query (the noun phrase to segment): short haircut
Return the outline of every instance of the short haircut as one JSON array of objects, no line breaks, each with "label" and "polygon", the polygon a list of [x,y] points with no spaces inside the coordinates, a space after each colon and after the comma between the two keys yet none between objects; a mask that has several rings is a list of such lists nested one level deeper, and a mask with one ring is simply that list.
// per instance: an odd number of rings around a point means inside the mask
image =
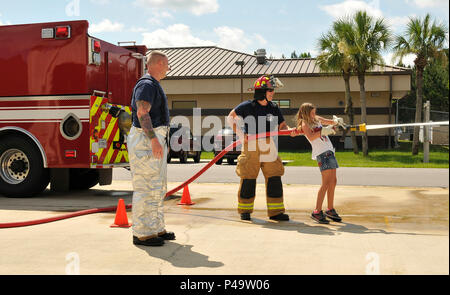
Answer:
[{"label": "short haircut", "polygon": [[147,57],[147,67],[158,62],[164,58],[167,58],[167,55],[164,53],[160,51],[154,50],[149,53]]}]

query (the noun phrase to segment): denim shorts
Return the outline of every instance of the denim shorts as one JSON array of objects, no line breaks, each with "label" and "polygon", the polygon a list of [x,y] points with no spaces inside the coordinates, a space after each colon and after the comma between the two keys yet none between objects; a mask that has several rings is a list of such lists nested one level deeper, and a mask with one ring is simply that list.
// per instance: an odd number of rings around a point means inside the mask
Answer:
[{"label": "denim shorts", "polygon": [[318,167],[319,166],[321,172],[325,170],[334,169],[340,168],[339,167],[336,158],[333,152],[331,151],[327,151],[317,156]]}]

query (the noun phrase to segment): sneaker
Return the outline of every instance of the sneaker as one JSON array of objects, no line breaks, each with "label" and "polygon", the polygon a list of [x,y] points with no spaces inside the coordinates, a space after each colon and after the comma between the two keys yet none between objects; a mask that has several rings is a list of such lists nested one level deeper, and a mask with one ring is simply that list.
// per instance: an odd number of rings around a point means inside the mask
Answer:
[{"label": "sneaker", "polygon": [[174,233],[172,232],[165,232],[167,233],[157,236],[163,238],[165,240],[175,240],[176,238]]},{"label": "sneaker", "polygon": [[133,243],[134,245],[151,246],[160,246],[164,245],[164,239],[161,237],[156,237],[148,239],[143,241],[138,238],[134,236],[133,237]]},{"label": "sneaker", "polygon": [[250,213],[242,213],[241,216],[241,220],[251,220],[251,216]]},{"label": "sneaker", "polygon": [[282,213],[279,214],[275,216],[269,217],[271,220],[282,221],[289,221],[289,215]]},{"label": "sneaker", "polygon": [[314,213],[314,211],[311,215],[311,218],[317,222],[321,224],[329,224],[329,222],[326,218],[322,210],[318,213]]},{"label": "sneaker", "polygon": [[342,220],[342,219],[335,210],[336,209],[330,209],[332,210],[327,210],[325,213],[326,217],[327,217],[336,222],[341,222]]}]

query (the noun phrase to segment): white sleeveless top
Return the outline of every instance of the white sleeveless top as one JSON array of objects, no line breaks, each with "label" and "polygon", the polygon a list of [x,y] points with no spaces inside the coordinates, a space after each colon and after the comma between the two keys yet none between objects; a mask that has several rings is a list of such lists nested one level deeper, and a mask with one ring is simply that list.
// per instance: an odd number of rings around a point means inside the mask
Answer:
[{"label": "white sleeveless top", "polygon": [[[331,151],[335,154],[335,150],[333,146],[331,141],[328,136],[323,136],[311,141],[305,136],[308,140],[310,143],[312,147],[312,159],[315,160],[317,159],[317,156],[327,151]],[[315,127],[323,127],[320,123]]]}]

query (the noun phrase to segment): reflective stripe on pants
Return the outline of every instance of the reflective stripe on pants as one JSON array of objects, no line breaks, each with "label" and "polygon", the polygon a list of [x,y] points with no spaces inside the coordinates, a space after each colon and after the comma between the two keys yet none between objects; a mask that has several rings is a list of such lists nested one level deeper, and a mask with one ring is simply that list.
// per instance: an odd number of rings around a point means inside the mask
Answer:
[{"label": "reflective stripe on pants", "polygon": [[[248,195],[251,190],[245,187],[249,185],[248,180],[253,180],[257,178],[260,170],[262,170],[266,181],[266,193],[267,211],[269,218],[285,212],[283,193],[282,190],[278,190],[272,195],[273,191],[268,189],[268,182],[271,177],[280,177],[284,175],[284,167],[280,158],[277,153],[276,146],[271,138],[265,138],[245,144],[239,157],[236,169],[236,173],[241,179],[241,181],[238,193],[238,213],[253,213],[254,209],[255,193],[252,192],[252,195]],[[264,150],[261,146],[266,148]]]}]

